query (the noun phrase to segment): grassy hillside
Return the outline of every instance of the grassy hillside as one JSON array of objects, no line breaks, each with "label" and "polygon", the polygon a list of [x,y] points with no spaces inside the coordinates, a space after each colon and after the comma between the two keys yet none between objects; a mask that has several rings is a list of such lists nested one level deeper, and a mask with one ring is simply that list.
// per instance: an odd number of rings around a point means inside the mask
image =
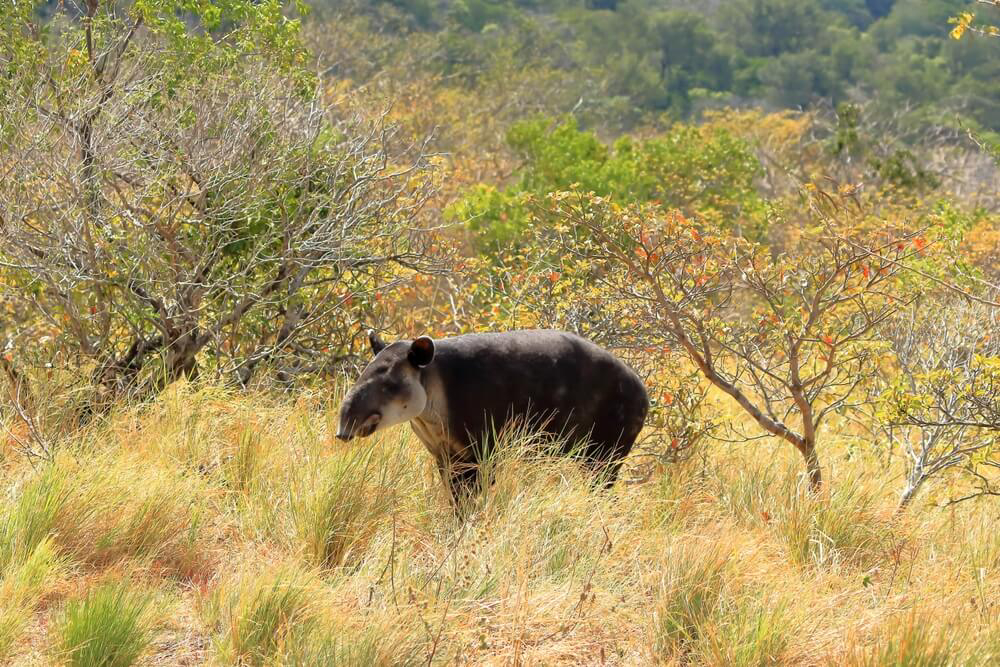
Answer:
[{"label": "grassy hillside", "polygon": [[656,467],[647,481],[635,479],[645,461],[640,452],[630,459],[630,474],[609,494],[593,493],[577,465],[511,456],[496,465],[496,481],[466,524],[455,521],[429,456],[405,427],[350,446],[334,440],[336,397],[322,392],[283,400],[178,384],[143,409],[124,410],[60,443],[54,462],[31,467],[7,440],[0,459],[2,558],[0,651],[12,665],[107,664],[187,665],[202,664],[677,664],[722,665],[809,664],[894,665],[995,664],[1000,657],[999,506],[963,504],[939,508],[949,490],[932,488],[921,511],[896,518],[899,462],[853,448],[845,425],[835,425],[827,498],[809,498],[790,448],[768,441],[700,450],[684,464]]}]

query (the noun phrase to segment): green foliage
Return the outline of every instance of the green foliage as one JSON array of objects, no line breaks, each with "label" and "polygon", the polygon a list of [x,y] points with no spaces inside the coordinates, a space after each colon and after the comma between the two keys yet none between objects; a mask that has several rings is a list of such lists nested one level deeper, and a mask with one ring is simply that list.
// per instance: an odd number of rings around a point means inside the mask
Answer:
[{"label": "green foliage", "polygon": [[[956,113],[972,118],[987,130],[998,130],[1000,40],[978,39],[948,40],[948,18],[957,15],[961,33],[976,29],[972,0],[737,0],[693,11],[643,0],[625,2],[580,0],[538,3],[507,0],[467,0],[433,12],[420,2],[396,0],[393,4],[424,28],[439,47],[425,67],[460,74],[470,87],[498,63],[512,57],[523,70],[553,68],[564,73],[563,82],[588,104],[580,113],[612,118],[626,126],[642,122],[645,113],[667,111],[679,119],[721,104],[764,104],[796,109],[851,100],[870,102],[886,115],[903,114],[923,123],[936,114],[952,122]],[[356,0],[368,12],[384,5],[381,0]],[[381,24],[391,30],[393,21],[381,18]],[[385,51],[370,56],[386,58]]]},{"label": "green foliage", "polygon": [[608,147],[593,133],[580,129],[572,116],[557,123],[545,118],[515,124],[508,133],[508,144],[520,156],[522,164],[516,183],[504,189],[483,185],[477,186],[450,210],[453,217],[468,221],[481,251],[496,256],[524,241],[524,232],[532,222],[524,196],[542,196],[572,187],[623,203],[652,203],[699,216],[752,237],[760,236],[765,226],[764,205],[754,187],[761,168],[749,145],[722,129],[675,125],[664,134],[643,140],[623,137]]},{"label": "green foliage", "polygon": [[[192,75],[197,75],[198,66],[210,58],[216,66],[233,66],[241,55],[252,52],[261,53],[286,70],[295,73],[301,85],[309,85],[309,76],[300,70],[305,61],[305,56],[300,39],[300,20],[287,17],[285,11],[286,3],[276,0],[267,0],[251,3],[239,0],[135,0],[132,12],[136,18],[141,18],[145,26],[154,33],[163,36],[172,47],[178,64],[185,65]],[[300,13],[305,13],[305,3],[298,0],[293,4]],[[223,33],[227,39],[218,39]]]},{"label": "green foliage", "polygon": [[[679,116],[687,115],[693,108],[693,97],[697,90],[727,90],[731,83],[730,55],[723,46],[719,35],[714,32],[702,15],[683,10],[645,11],[631,3],[610,17],[604,13],[569,14],[572,24],[582,37],[578,57],[592,66],[606,71],[608,95],[625,96],[645,109],[668,110]],[[619,38],[607,40],[609,30]]]},{"label": "green foliage", "polygon": [[148,596],[134,590],[122,582],[111,582],[100,585],[82,598],[69,601],[58,631],[61,652],[70,667],[128,667],[136,663],[150,643],[150,629],[147,616],[150,600]]},{"label": "green foliage", "polygon": [[817,0],[735,0],[724,5],[720,17],[720,22],[739,48],[750,58],[775,57],[788,52],[800,52],[813,47],[819,39],[828,19]]}]

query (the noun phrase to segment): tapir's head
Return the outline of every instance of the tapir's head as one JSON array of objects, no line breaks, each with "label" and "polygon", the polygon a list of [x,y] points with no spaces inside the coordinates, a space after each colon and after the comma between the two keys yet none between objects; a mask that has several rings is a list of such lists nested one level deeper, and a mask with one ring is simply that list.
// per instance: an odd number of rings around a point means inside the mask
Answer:
[{"label": "tapir's head", "polygon": [[435,347],[431,338],[424,336],[411,341],[401,341],[387,345],[373,332],[368,333],[374,357],[345,398],[341,408],[337,437],[345,441],[357,437],[367,437],[379,430],[408,421],[422,413],[427,403],[427,395],[421,380],[421,370],[433,360]]}]

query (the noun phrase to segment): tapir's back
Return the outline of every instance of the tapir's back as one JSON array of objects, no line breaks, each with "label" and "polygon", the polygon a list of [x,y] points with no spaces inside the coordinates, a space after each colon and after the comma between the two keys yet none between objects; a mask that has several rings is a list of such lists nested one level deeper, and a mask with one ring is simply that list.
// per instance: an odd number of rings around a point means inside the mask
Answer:
[{"label": "tapir's back", "polygon": [[591,444],[586,455],[602,460],[624,457],[642,427],[648,408],[648,399],[642,382],[633,371],[607,351],[573,334],[545,329],[502,333],[469,334],[437,341],[434,363],[428,368],[438,376],[446,398],[448,427],[453,437],[467,444],[500,427],[512,417],[529,418],[535,423],[544,422],[545,430],[575,439],[587,438]]}]

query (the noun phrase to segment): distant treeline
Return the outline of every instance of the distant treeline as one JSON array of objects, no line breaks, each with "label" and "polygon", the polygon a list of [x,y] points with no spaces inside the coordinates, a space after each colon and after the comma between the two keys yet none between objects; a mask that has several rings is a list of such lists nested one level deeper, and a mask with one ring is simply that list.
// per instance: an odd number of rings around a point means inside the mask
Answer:
[{"label": "distant treeline", "polygon": [[591,84],[589,102],[620,110],[621,115],[666,112],[681,119],[706,108],[729,106],[762,106],[768,108],[804,108],[848,102],[870,104],[916,121],[947,125],[965,124],[981,132],[1000,132],[1000,40],[985,38],[950,40],[948,20],[976,3],[957,0],[708,0],[381,0],[313,0],[319,17],[362,16],[373,34],[433,37],[438,47],[424,65],[450,77],[473,79],[499,59],[518,59],[525,65],[560,69]]}]

